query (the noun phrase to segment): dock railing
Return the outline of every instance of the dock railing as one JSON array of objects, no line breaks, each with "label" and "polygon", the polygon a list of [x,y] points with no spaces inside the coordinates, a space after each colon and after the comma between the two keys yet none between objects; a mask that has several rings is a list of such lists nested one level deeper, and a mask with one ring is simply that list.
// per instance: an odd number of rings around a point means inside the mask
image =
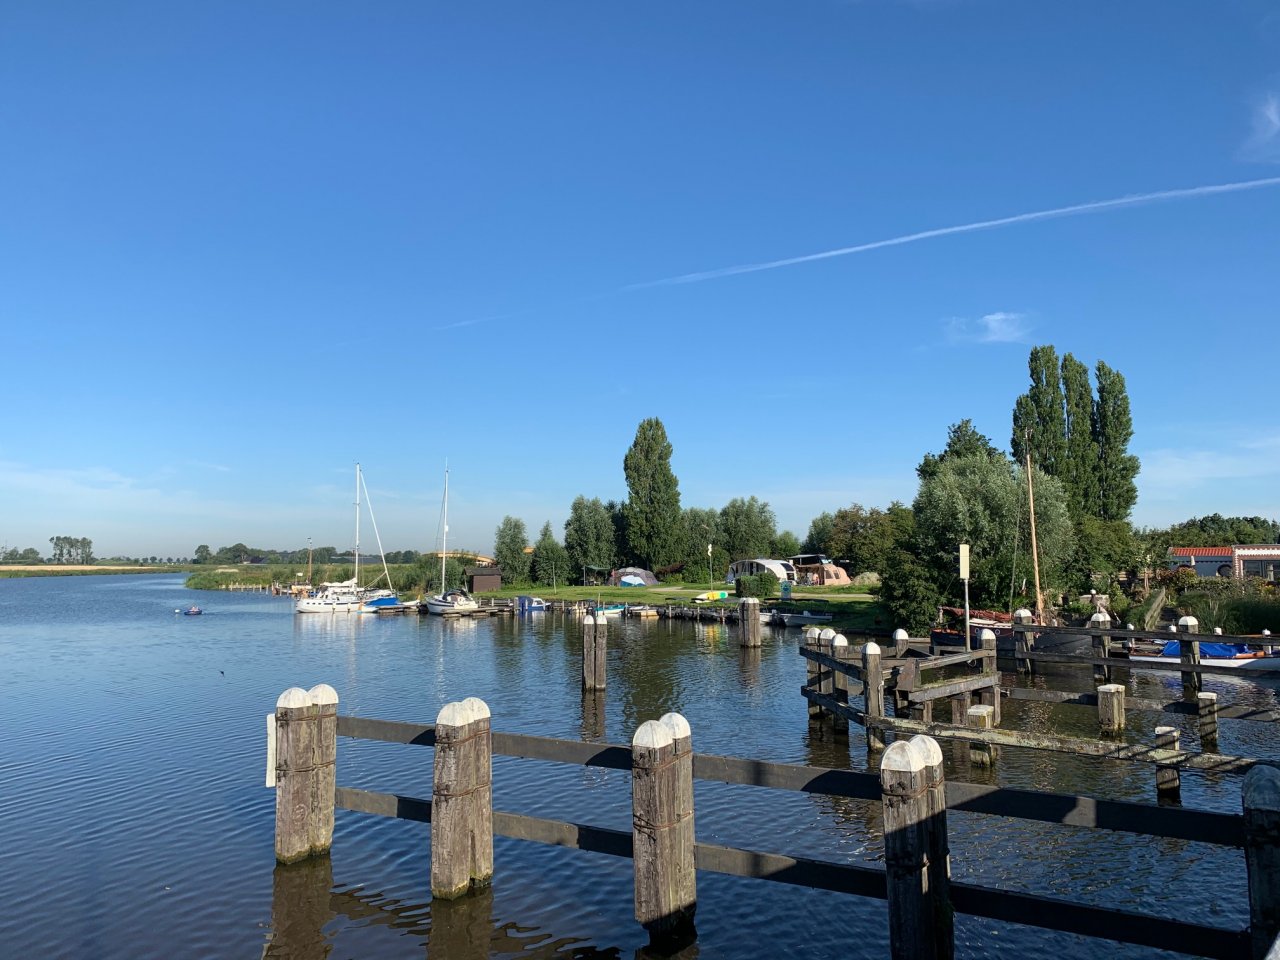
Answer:
[{"label": "dock railing", "polygon": [[[956,913],[1207,957],[1264,957],[1280,932],[1280,770],[1260,765],[1248,773],[1242,790],[1243,816],[943,780],[941,749],[932,737],[917,736],[891,744],[881,760],[878,774],[693,753],[690,725],[677,713],[640,725],[629,747],[494,731],[487,705],[474,698],[445,705],[432,725],[338,715],[336,692],[322,684],[309,692],[295,687],[282,694],[269,721],[268,784],[276,787],[276,857],[283,863],[328,853],[335,809],[431,823],[431,883],[433,898],[460,898],[486,886],[493,875],[492,838],[496,835],[633,859],[636,917],[656,943],[683,943],[695,937],[696,872],[726,874],[886,900],[891,956],[905,960],[933,960],[953,956],[952,916]],[[1248,876],[1250,927],[1233,929],[952,880],[946,821],[949,810],[1242,848]],[[881,802],[885,835],[885,867],[698,843],[694,831],[693,779]],[[492,755],[632,771],[632,827],[631,831],[492,810]],[[335,776],[339,736],[434,748],[433,792],[430,799],[337,786]]]}]

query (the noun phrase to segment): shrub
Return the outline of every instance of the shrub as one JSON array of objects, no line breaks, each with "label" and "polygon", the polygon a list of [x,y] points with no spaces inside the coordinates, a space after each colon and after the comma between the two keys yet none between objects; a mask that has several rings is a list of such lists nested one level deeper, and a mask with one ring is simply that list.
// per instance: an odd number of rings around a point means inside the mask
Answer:
[{"label": "shrub", "polygon": [[763,599],[767,599],[777,594],[779,581],[773,573],[766,571],[758,575],[750,576],[740,576],[735,579],[735,595],[739,597],[753,597]]}]

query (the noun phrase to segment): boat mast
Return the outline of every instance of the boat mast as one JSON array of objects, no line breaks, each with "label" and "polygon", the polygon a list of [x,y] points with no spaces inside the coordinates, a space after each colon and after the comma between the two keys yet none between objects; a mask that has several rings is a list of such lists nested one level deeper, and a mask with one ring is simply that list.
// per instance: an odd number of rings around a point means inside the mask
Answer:
[{"label": "boat mast", "polygon": [[360,520],[360,487],[361,481],[360,464],[356,461],[355,490],[355,538],[354,571],[355,586],[359,587],[360,542],[359,538]]},{"label": "boat mast", "polygon": [[1044,603],[1041,589],[1036,532],[1034,497],[1032,478],[1032,466],[1030,450],[1029,432],[1028,430],[1026,449],[1026,469],[1028,492],[1031,547],[1033,565],[1036,605],[1036,618],[1039,623],[1044,624]]},{"label": "boat mast", "polygon": [[448,497],[448,468],[446,463],[444,490],[442,505],[442,526],[441,549],[441,579],[440,594],[443,598],[446,591],[445,573],[446,569],[448,521],[447,507]]}]

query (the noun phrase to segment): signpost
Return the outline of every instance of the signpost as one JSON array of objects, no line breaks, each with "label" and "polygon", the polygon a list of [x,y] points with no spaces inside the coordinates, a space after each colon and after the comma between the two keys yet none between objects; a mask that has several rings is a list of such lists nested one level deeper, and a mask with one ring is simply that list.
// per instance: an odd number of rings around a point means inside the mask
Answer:
[{"label": "signpost", "polygon": [[962,542],[959,546],[959,575],[964,585],[964,647],[966,651],[971,650],[969,590],[970,564],[969,545]]}]

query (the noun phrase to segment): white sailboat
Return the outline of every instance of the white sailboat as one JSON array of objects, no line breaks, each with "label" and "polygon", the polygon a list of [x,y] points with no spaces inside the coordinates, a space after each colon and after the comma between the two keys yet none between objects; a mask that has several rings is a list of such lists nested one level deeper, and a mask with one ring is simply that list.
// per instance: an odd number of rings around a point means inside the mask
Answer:
[{"label": "white sailboat", "polygon": [[[295,606],[296,613],[334,613],[375,612],[380,607],[399,605],[399,600],[394,591],[387,589],[374,589],[360,586],[360,498],[363,482],[360,464],[356,463],[355,488],[355,539],[353,576],[349,580],[334,582],[324,582],[314,595],[300,599]],[[390,584],[389,572],[383,555],[384,574]],[[375,521],[374,527],[381,555],[382,548]]]},{"label": "white sailboat", "polygon": [[479,604],[465,589],[460,586],[451,590],[447,588],[446,577],[448,519],[448,469],[446,465],[441,524],[440,579],[440,593],[425,600],[426,609],[430,614],[441,615],[466,615],[478,609]]}]

